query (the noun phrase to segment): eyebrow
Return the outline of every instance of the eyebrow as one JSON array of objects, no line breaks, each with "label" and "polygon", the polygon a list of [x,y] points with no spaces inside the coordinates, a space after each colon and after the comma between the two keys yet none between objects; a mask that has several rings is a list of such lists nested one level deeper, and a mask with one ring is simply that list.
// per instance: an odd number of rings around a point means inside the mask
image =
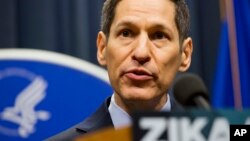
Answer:
[{"label": "eyebrow", "polygon": [[134,25],[135,22],[132,20],[124,20],[120,21],[117,25],[116,23],[115,27],[125,26],[136,27],[137,27],[135,23]]},{"label": "eyebrow", "polygon": [[[173,36],[174,32],[172,28],[169,28],[171,27],[162,22],[160,22],[154,21],[156,22],[152,22],[150,27],[148,27],[148,29],[149,31],[154,30],[161,30],[165,31],[171,36]],[[123,20],[122,20],[114,26],[116,27],[114,28],[126,26],[130,27],[134,28],[132,27],[137,27],[139,26],[135,23],[138,23],[134,20],[127,19]]]},{"label": "eyebrow", "polygon": [[157,24],[152,24],[154,25],[149,28],[150,29],[162,29],[170,33],[172,33],[173,32],[170,27],[164,26],[163,24],[155,23]]}]

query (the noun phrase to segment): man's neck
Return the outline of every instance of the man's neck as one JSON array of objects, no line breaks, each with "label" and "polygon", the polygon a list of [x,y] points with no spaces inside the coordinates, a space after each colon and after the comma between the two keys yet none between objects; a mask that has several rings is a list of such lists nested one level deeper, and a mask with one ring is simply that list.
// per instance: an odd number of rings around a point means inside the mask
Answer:
[{"label": "man's neck", "polygon": [[123,100],[116,92],[114,95],[115,101],[119,107],[120,107],[126,112],[129,114],[130,114],[135,111],[161,111],[163,107],[166,103],[168,100],[168,96],[167,94],[163,95],[162,96],[149,101],[139,100]]},{"label": "man's neck", "polygon": [[[129,112],[127,112],[119,106],[117,104],[115,101],[115,95],[113,94],[111,98],[111,101],[108,109],[114,126],[115,128],[116,129],[127,126],[130,126],[132,121],[131,118],[131,116],[127,113]],[[162,111],[170,111],[171,107],[170,99],[168,94],[165,95],[167,95],[167,99],[166,103],[164,103],[163,107],[159,110]]]}]

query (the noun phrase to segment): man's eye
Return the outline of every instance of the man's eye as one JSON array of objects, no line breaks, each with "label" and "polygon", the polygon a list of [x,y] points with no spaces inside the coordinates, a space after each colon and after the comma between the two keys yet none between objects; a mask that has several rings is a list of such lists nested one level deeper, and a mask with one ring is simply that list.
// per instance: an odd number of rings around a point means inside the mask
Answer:
[{"label": "man's eye", "polygon": [[122,36],[125,37],[130,37],[131,35],[131,31],[127,30],[123,30],[121,33]]},{"label": "man's eye", "polygon": [[156,32],[153,36],[154,39],[164,39],[168,37],[162,32]]}]

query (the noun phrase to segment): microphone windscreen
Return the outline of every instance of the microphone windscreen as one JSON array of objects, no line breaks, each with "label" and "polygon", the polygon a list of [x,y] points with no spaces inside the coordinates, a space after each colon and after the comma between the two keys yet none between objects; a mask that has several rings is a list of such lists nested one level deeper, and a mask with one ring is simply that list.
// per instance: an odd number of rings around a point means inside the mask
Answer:
[{"label": "microphone windscreen", "polygon": [[198,97],[200,96],[204,98],[208,101],[209,101],[209,98],[207,90],[205,84],[204,84],[202,79],[197,75],[190,73],[183,73],[185,74],[180,74],[176,79],[174,83],[173,92],[175,97],[177,101],[183,105],[190,106],[196,106],[196,105],[193,100],[196,98],[194,97]]}]

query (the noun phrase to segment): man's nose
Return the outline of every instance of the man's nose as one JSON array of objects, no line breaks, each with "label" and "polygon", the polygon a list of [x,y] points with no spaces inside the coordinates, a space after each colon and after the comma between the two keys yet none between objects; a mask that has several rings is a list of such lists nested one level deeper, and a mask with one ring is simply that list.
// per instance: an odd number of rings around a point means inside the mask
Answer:
[{"label": "man's nose", "polygon": [[150,41],[147,35],[143,34],[145,35],[141,35],[138,37],[137,44],[136,43],[135,48],[133,54],[132,59],[138,61],[139,64],[143,64],[150,61]]}]

